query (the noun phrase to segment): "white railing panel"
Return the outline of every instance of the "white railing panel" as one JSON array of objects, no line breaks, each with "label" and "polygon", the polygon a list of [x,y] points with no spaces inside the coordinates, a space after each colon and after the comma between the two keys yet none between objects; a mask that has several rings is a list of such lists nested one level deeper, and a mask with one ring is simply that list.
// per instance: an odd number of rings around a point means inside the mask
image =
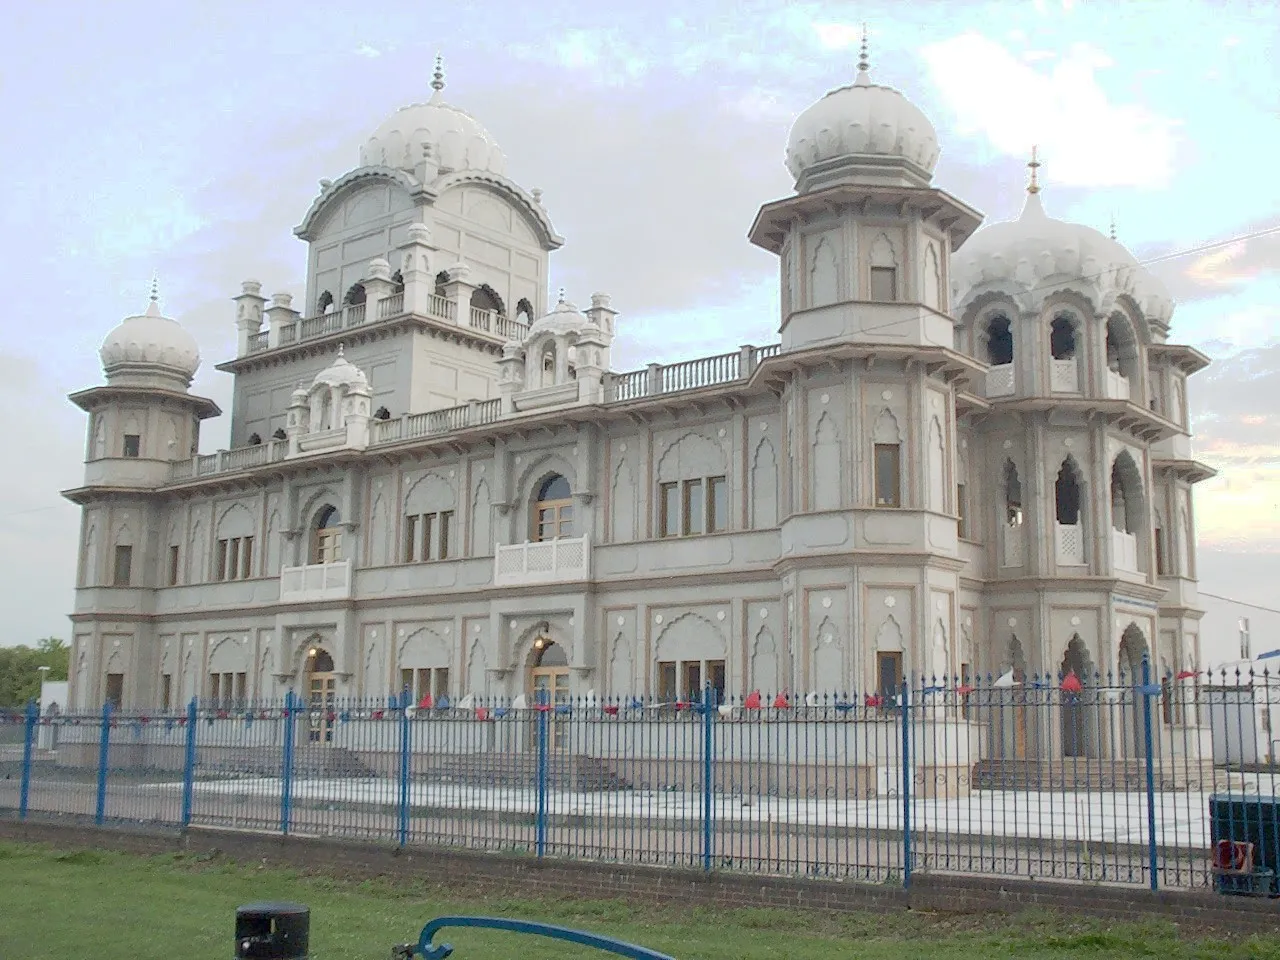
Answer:
[{"label": "white railing panel", "polygon": [[986,374],[986,394],[987,398],[999,397],[1012,395],[1015,391],[1015,378],[1014,367],[1011,363],[991,367]]},{"label": "white railing panel", "polygon": [[282,567],[280,581],[280,598],[282,602],[310,602],[349,598],[351,593],[351,563],[348,559],[329,563]]},{"label": "white railing panel", "polygon": [[1118,372],[1107,369],[1106,378],[1106,389],[1108,398],[1122,400],[1130,400],[1130,384],[1128,378]]},{"label": "white railing panel", "polygon": [[1079,392],[1079,365],[1075,358],[1051,360],[1051,389],[1055,392]]},{"label": "white railing panel", "polygon": [[1112,529],[1113,553],[1113,562],[1116,569],[1132,572],[1138,572],[1137,553],[1137,539],[1135,534]]},{"label": "white railing panel", "polygon": [[500,586],[579,581],[588,578],[590,548],[586,537],[580,537],[507,545],[495,545],[495,585]]},{"label": "white railing panel", "polygon": [[1084,540],[1082,527],[1078,524],[1068,524],[1056,523],[1055,534],[1056,560],[1059,565],[1085,565],[1085,557]]}]

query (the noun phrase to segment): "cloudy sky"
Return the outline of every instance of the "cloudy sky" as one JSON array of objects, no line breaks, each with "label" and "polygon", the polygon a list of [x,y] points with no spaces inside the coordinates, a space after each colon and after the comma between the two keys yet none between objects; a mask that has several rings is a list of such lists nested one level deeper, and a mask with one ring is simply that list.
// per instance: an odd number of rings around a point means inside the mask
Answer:
[{"label": "cloudy sky", "polygon": [[[266,292],[302,290],[305,248],[291,234],[324,179],[355,167],[360,142],[397,106],[425,98],[435,53],[446,56],[448,99],[478,116],[505,149],[512,178],[538,188],[566,245],[553,259],[552,282],[580,301],[603,289],[623,313],[618,358],[624,368],[775,340],[777,300],[774,260],[744,239],[758,205],[791,192],[781,159],[791,119],[827,90],[852,78],[859,22],[871,22],[873,77],[902,89],[935,121],[944,149],[935,182],[1000,221],[1019,211],[1028,145],[1040,144],[1048,212],[1105,229],[1114,215],[1119,238],[1165,280],[1178,299],[1173,338],[1201,347],[1216,360],[1191,391],[1199,455],[1223,472],[1198,490],[1203,589],[1273,606],[1280,568],[1280,187],[1275,158],[1280,154],[1280,7],[1274,2],[1067,2],[801,4],[724,2],[477,4],[278,2],[105,3],[76,0],[7,10],[5,57],[0,60],[0,113],[5,119],[0,227],[11,307],[0,329],[0,443],[12,459],[0,476],[0,644],[68,634],[79,514],[57,494],[80,481],[86,417],[64,397],[102,379],[96,347],[119,319],[142,308],[153,271],[160,275],[164,308],[196,333],[206,361],[194,388],[229,409],[229,378],[211,367],[235,353],[231,298],[245,277],[262,280]],[[226,445],[227,424],[206,424],[204,453]]]}]

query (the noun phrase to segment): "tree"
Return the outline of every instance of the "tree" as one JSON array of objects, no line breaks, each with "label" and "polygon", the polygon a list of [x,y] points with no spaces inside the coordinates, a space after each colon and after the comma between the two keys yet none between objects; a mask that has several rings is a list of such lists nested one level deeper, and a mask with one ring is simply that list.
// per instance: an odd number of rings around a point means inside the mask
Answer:
[{"label": "tree", "polygon": [[34,648],[23,645],[12,647],[0,647],[0,707],[20,707],[32,699],[38,699],[42,677],[39,667],[49,666],[48,680],[67,680],[69,664],[69,649],[65,642],[58,638],[48,637],[39,640]]}]

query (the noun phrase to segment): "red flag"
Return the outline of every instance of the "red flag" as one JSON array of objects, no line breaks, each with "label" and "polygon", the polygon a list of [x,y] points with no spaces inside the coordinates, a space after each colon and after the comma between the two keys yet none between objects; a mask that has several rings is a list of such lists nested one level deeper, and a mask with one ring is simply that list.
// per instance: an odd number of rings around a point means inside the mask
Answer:
[{"label": "red flag", "polygon": [[762,698],[759,690],[753,690],[746,698],[743,706],[747,709],[760,709],[762,706]]},{"label": "red flag", "polygon": [[475,711],[475,716],[478,721],[486,721],[489,717],[489,710],[484,707],[478,707]]},{"label": "red flag", "polygon": [[785,693],[779,693],[775,698],[772,705],[776,709],[784,709],[789,706],[787,697]]},{"label": "red flag", "polygon": [[1083,690],[1083,685],[1072,668],[1064,678],[1061,684],[1061,689],[1064,693],[1075,694],[1080,694]]}]

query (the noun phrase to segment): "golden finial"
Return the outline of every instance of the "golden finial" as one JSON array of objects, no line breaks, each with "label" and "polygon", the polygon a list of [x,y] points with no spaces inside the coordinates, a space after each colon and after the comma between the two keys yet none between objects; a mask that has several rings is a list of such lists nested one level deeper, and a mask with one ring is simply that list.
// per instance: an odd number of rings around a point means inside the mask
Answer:
[{"label": "golden finial", "polygon": [[862,25],[862,32],[859,61],[857,65],[859,73],[865,73],[869,71],[868,30],[867,25],[864,21]]},{"label": "golden finial", "polygon": [[1027,165],[1030,171],[1030,180],[1027,188],[1027,192],[1033,195],[1040,192],[1040,188],[1038,182],[1038,169],[1041,165],[1038,159],[1038,147],[1033,145],[1031,153],[1031,160]]},{"label": "golden finial", "polygon": [[435,68],[431,84],[432,89],[438,92],[445,88],[442,58],[438,53],[435,60]]}]

